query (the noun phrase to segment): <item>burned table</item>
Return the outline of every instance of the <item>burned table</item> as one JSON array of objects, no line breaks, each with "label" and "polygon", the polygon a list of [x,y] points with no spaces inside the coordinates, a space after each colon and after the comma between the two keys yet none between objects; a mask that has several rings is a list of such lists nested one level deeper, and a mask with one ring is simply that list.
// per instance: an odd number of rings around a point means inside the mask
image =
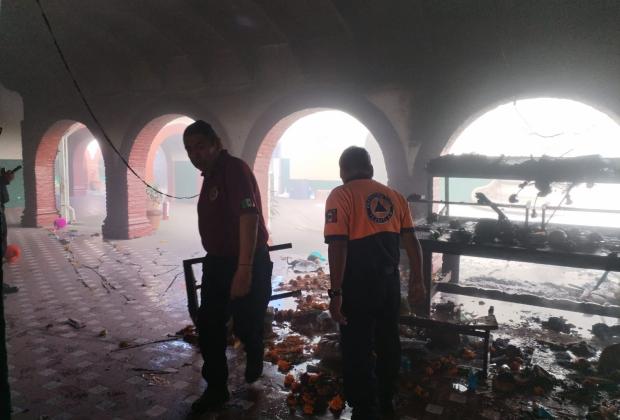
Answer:
[{"label": "burned table", "polygon": [[[476,154],[457,155],[443,155],[427,162],[427,190],[424,197],[418,194],[411,194],[408,199],[411,203],[426,206],[428,223],[442,222],[442,217],[447,223],[455,215],[450,213],[451,206],[480,206],[492,208],[498,215],[498,221],[511,223],[500,208],[508,208],[523,212],[523,227],[528,228],[536,203],[519,204],[515,193],[508,198],[509,203],[492,202],[480,192],[476,193],[477,202],[452,201],[451,196],[451,180],[458,179],[517,180],[523,185],[534,184],[541,194],[554,183],[568,183],[573,186],[582,183],[590,185],[599,184],[620,184],[620,158],[604,158],[597,155],[569,157],[543,157],[487,156]],[[420,237],[423,253],[425,282],[429,293],[426,311],[430,311],[432,264],[432,253],[444,253],[444,271],[451,271],[451,280],[437,284],[434,291],[439,291],[515,302],[600,315],[620,317],[620,306],[605,306],[592,303],[580,303],[568,300],[542,298],[535,295],[512,295],[502,292],[463,287],[458,284],[459,259],[461,255],[588,269],[598,269],[606,271],[620,271],[620,259],[613,254],[618,248],[609,250],[609,254],[563,251],[546,248],[538,249],[492,243],[472,243],[452,242]],[[540,227],[547,230],[555,211],[590,212],[594,217],[598,214],[620,214],[620,209],[607,209],[579,208],[561,204],[557,206],[542,205]],[[439,190],[435,181],[443,180],[443,198],[438,200],[434,197]],[[617,243],[620,232],[610,227],[610,233]],[[444,206],[438,213],[432,213],[435,205]],[[546,211],[552,211],[552,215],[546,218]],[[569,226],[566,228],[579,228],[579,226]],[[565,195],[566,199],[570,188]]]},{"label": "burned table", "polygon": [[452,332],[465,335],[483,338],[483,367],[482,369],[485,379],[488,373],[488,368],[490,348],[490,331],[498,329],[497,321],[494,315],[489,315],[483,317],[477,318],[467,323],[434,319],[429,317],[409,316],[401,316],[400,323],[408,326],[432,329],[439,329],[448,332]]},{"label": "burned table", "polygon": [[[548,299],[533,295],[513,295],[499,291],[486,290],[470,287],[463,287],[458,284],[459,256],[470,256],[568,267],[620,272],[620,259],[615,254],[595,253],[582,253],[556,250],[548,248],[535,249],[498,244],[481,244],[452,242],[425,238],[423,232],[419,236],[423,252],[423,275],[428,296],[426,301],[427,305],[425,309],[426,313],[430,313],[430,304],[433,294],[438,291],[514,302],[599,315],[620,317],[620,307],[613,305],[605,306],[593,303],[579,302],[563,299]],[[450,281],[432,282],[432,253],[439,253],[456,257],[449,259],[444,271],[451,272]]]}]

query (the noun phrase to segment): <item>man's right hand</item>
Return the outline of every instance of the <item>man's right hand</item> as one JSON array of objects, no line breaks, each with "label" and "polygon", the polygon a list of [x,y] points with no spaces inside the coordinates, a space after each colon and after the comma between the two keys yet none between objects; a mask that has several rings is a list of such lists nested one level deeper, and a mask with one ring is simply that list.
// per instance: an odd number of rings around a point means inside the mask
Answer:
[{"label": "man's right hand", "polygon": [[426,289],[423,283],[421,278],[416,278],[412,275],[409,281],[408,302],[413,313],[419,313],[425,308],[426,304],[426,300],[428,299]]},{"label": "man's right hand", "polygon": [[342,305],[342,296],[334,296],[330,301],[329,310],[331,318],[336,322],[342,325],[346,325],[347,321],[342,313],[341,309]]}]

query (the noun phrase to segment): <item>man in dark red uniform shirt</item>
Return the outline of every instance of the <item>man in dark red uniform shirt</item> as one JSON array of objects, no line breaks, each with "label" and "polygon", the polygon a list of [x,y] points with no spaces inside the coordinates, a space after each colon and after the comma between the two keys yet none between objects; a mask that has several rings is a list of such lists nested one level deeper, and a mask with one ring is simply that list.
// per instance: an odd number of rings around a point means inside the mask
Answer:
[{"label": "man in dark red uniform shirt", "polygon": [[202,373],[208,387],[201,397],[191,405],[194,413],[220,409],[229,398],[227,385],[228,373],[226,354],[227,333],[226,322],[233,316],[234,333],[243,343],[247,358],[245,378],[249,384],[255,381],[262,375],[264,346],[263,341],[263,326],[266,309],[271,295],[271,281],[272,267],[267,248],[268,234],[261,211],[261,200],[256,180],[247,164],[241,160],[230,155],[222,147],[220,139],[208,123],[200,120],[188,126],[183,135],[184,146],[193,165],[203,172],[204,180],[198,204],[199,229],[203,246],[207,253],[203,269],[201,296],[201,305],[198,318],[199,344],[204,361]]}]

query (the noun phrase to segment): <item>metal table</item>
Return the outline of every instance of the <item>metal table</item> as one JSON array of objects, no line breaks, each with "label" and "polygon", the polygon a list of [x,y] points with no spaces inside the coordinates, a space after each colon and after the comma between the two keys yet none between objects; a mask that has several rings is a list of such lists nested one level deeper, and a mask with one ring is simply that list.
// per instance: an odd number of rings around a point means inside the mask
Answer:
[{"label": "metal table", "polygon": [[463,323],[416,316],[401,316],[400,323],[408,326],[433,329],[440,329],[444,331],[473,336],[480,337],[484,339],[483,350],[483,376],[487,378],[490,349],[490,331],[498,329],[498,325],[494,315],[489,315],[483,317],[474,319],[469,323]]},{"label": "metal table", "polygon": [[[475,292],[483,289],[469,288],[458,285],[459,256],[468,256],[551,265],[567,267],[620,272],[620,259],[614,254],[610,255],[605,253],[584,253],[563,251],[547,248],[535,249],[497,244],[480,244],[451,242],[440,240],[424,238],[423,234],[419,234],[423,253],[423,275],[428,296],[425,312],[430,314],[430,304],[432,296],[437,291],[503,300],[536,305],[599,315],[620,317],[620,307],[613,305],[604,306],[592,303],[583,303],[562,299],[546,299],[536,295],[512,295],[498,291]],[[447,259],[448,263],[443,269],[444,272],[453,271],[449,281],[432,284],[432,253],[438,253],[456,257]]]}]

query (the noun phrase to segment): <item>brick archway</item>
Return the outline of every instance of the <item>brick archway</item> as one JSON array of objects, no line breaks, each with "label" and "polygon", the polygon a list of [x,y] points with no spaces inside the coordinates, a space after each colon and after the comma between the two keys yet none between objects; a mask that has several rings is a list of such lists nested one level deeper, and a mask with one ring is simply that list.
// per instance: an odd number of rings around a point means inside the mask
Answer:
[{"label": "brick archway", "polygon": [[[254,159],[250,158],[248,150],[257,139],[251,135],[244,156],[248,162],[253,162],[253,170],[261,193],[263,214],[267,224],[269,224],[271,199],[269,192],[269,168],[272,155],[279,141],[286,130],[296,122],[305,117],[319,112],[331,110],[337,110],[345,113],[357,119],[373,136],[379,144],[385,160],[387,162],[390,156],[394,154],[398,155],[400,159],[397,162],[402,158],[404,154],[401,149],[400,153],[396,153],[399,145],[389,142],[390,137],[376,137],[371,127],[367,126],[364,120],[353,114],[346,107],[336,106],[323,106],[311,107],[293,112],[278,120],[271,128],[267,130],[258,147]],[[373,127],[377,133],[389,132],[384,125],[375,124]],[[404,163],[401,165],[396,165],[396,171],[393,167],[391,179],[399,179],[393,175],[400,170],[407,169]],[[377,130],[377,128],[382,128],[382,130]]]},{"label": "brick archway", "polygon": [[59,144],[63,136],[69,132],[73,132],[82,128],[86,128],[84,124],[75,121],[67,120],[61,120],[52,125],[45,133],[42,138],[36,151],[34,168],[35,176],[35,222],[36,226],[51,226],[58,215],[56,204],[54,180],[54,166]]},{"label": "brick archway", "polygon": [[[501,88],[493,89],[488,85],[482,87],[472,86],[471,88],[485,93],[485,95],[463,104],[460,98],[450,98],[446,102],[461,104],[457,107],[444,109],[440,113],[429,106],[417,114],[419,137],[426,139],[421,145],[415,157],[413,167],[411,192],[423,193],[427,187],[428,176],[425,168],[428,161],[441,155],[452,147],[455,141],[471,123],[498,106],[517,100],[531,99],[541,97],[564,99],[580,102],[608,115],[612,119],[620,124],[620,115],[617,110],[599,96],[574,89],[580,83],[575,83],[569,88],[558,86],[540,88],[537,81],[528,80],[529,86],[524,81],[524,88],[508,92],[503,92],[508,84]],[[437,121],[443,122],[438,125]]]},{"label": "brick archway", "polygon": [[260,191],[262,199],[262,209],[265,222],[269,223],[270,216],[269,173],[269,168],[273,153],[279,141],[288,128],[297,121],[304,117],[318,112],[327,110],[327,108],[312,108],[293,113],[277,122],[267,133],[260,145],[254,162],[253,169]]},{"label": "brick archway", "polygon": [[[146,166],[145,179],[150,183],[154,178],[154,163],[157,151],[160,146],[173,135],[182,134],[188,124],[184,123],[177,123],[173,124],[170,124],[164,127],[154,138],[147,157]],[[169,156],[166,154],[166,160],[168,167],[168,189],[170,194],[174,186],[174,180],[172,162]]]},{"label": "brick archway", "polygon": [[284,131],[294,122],[304,116],[323,110],[337,110],[346,113],[356,119],[367,128],[379,145],[385,161],[391,164],[387,165],[388,177],[388,184],[397,189],[407,189],[411,181],[407,161],[407,154],[402,142],[395,128],[383,110],[366,98],[352,91],[323,86],[315,89],[304,89],[290,94],[276,101],[259,116],[253,125],[246,140],[242,155],[245,161],[253,167],[262,192],[267,195],[263,205],[266,217],[268,217],[268,169],[273,149]]},{"label": "brick archway", "polygon": [[[157,149],[166,139],[172,135],[182,133],[188,123],[170,123],[185,116],[178,114],[168,114],[156,118],[147,124],[137,135],[130,152],[128,162],[131,167],[144,179],[148,182],[153,180],[153,165]],[[128,211],[128,239],[137,238],[153,233],[153,228],[146,217],[147,205],[146,186],[127,169]]]}]

